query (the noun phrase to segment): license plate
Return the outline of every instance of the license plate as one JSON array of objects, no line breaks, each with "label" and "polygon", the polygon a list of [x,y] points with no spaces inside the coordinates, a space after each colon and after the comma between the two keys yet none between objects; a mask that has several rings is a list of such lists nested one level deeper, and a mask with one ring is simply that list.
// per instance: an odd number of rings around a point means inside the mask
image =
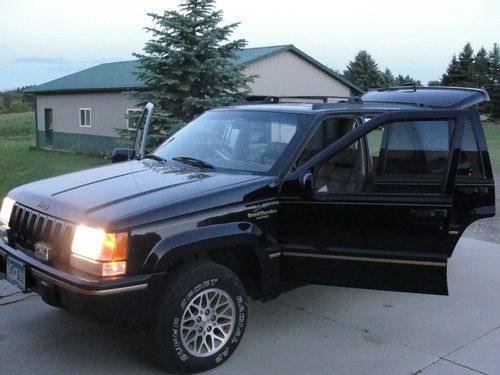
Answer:
[{"label": "license plate", "polygon": [[23,291],[27,290],[26,289],[26,273],[24,264],[12,258],[8,257],[7,256],[6,273],[6,279],[11,283],[19,288]]}]

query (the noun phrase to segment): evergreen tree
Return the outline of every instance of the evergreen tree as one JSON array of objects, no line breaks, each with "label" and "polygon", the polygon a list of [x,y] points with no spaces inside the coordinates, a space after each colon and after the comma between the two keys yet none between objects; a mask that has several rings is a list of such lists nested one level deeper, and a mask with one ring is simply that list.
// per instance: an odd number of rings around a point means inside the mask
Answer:
[{"label": "evergreen tree", "polygon": [[459,64],[455,54],[453,56],[451,62],[450,62],[446,71],[442,76],[441,80],[441,84],[444,86],[456,86],[460,85],[458,83],[461,79],[461,72]]},{"label": "evergreen tree", "polygon": [[243,39],[228,41],[229,37],[238,25],[237,23],[221,26],[223,16],[222,11],[214,9],[215,0],[185,0],[180,3],[179,10],[167,10],[161,15],[149,13],[155,26],[144,28],[153,36],[145,45],[142,53],[133,54],[139,59],[138,77],[145,85],[148,90],[136,94],[142,102],[151,101],[156,105],[157,113],[161,118],[161,125],[155,120],[153,131],[167,135],[172,133],[206,110],[215,107],[244,100],[249,92],[248,84],[254,78],[245,76],[242,71],[244,67],[232,64],[239,50],[247,44]]},{"label": "evergreen tree", "polygon": [[410,75],[402,76],[401,74],[397,74],[399,75],[395,77],[394,81],[396,86],[406,86],[410,85],[421,86],[421,81],[419,80],[417,80],[409,76]]},{"label": "evergreen tree", "polygon": [[460,74],[460,78],[458,82],[458,86],[469,87],[475,86],[475,76],[474,71],[475,65],[474,52],[470,43],[468,42],[464,47],[462,51],[458,57],[458,63]]},{"label": "evergreen tree", "polygon": [[490,115],[498,120],[500,117],[500,47],[496,42],[488,55],[488,84],[487,89],[490,95],[491,100],[490,107]]},{"label": "evergreen tree", "polygon": [[377,64],[373,58],[364,49],[355,56],[354,60],[349,62],[343,74],[344,77],[365,91],[371,88],[375,88],[384,86],[384,82]]},{"label": "evergreen tree", "polygon": [[385,71],[380,73],[382,82],[382,87],[390,87],[395,86],[395,79],[392,73],[389,68],[387,68],[384,70]]},{"label": "evergreen tree", "polygon": [[476,54],[474,61],[474,86],[481,88],[487,88],[488,84],[488,73],[489,63],[487,51],[482,46]]}]

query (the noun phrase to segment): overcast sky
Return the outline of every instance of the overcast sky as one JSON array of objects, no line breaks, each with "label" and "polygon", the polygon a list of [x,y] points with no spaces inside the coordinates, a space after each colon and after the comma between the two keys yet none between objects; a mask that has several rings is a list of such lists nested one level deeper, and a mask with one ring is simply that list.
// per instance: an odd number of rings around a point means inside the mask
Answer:
[{"label": "overcast sky", "polygon": [[[463,1],[459,0],[359,0],[355,1],[311,0],[304,1],[282,0],[217,0],[217,8],[224,10],[224,23],[241,22],[233,37],[246,39],[249,47],[292,44],[330,68],[342,71],[359,50],[366,49],[384,70],[388,66],[394,74],[407,74],[426,83],[430,80],[439,79],[454,53],[458,54],[466,43],[470,41],[475,51],[483,46],[489,51],[495,42],[500,42],[500,0]],[[39,84],[104,62],[130,60],[133,52],[140,52],[149,36],[142,28],[152,24],[148,12],[161,13],[166,9],[177,9],[178,0],[144,0],[140,1],[94,0],[0,0],[0,91],[26,85]]]}]

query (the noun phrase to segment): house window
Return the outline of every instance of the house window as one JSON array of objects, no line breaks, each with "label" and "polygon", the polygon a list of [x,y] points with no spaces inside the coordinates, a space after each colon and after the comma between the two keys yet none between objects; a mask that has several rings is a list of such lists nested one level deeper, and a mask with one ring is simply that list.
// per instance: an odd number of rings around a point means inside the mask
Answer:
[{"label": "house window", "polygon": [[80,127],[91,127],[91,109],[89,108],[80,108],[79,113],[80,111]]},{"label": "house window", "polygon": [[126,118],[127,122],[127,129],[134,130],[136,129],[142,113],[142,110],[138,109],[127,109],[127,114]]}]

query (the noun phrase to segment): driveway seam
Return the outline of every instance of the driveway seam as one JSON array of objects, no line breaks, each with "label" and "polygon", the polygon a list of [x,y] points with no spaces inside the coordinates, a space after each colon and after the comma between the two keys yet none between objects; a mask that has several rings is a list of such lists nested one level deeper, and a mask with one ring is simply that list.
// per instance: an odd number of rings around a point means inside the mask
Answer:
[{"label": "driveway seam", "polygon": [[467,346],[471,344],[489,334],[500,328],[500,325],[499,325],[494,328],[488,331],[474,339],[462,345],[448,353],[443,356],[443,358],[444,358],[450,355]]},{"label": "driveway seam", "polygon": [[445,358],[441,358],[444,360],[448,362],[452,363],[456,365],[470,370],[478,373],[482,375],[488,375],[488,374],[478,370],[470,367],[453,361]]},{"label": "driveway seam", "polygon": [[1,303],[0,302],[0,307],[1,307],[14,304],[20,302],[24,301],[29,298],[32,297],[38,296],[37,294],[33,293],[22,298],[14,300]]},{"label": "driveway seam", "polygon": [[488,374],[467,366],[450,360],[443,357],[439,357],[437,360],[418,370],[412,373],[412,375],[424,374],[424,371],[429,368],[436,364],[440,361],[442,360],[453,364],[458,366],[469,370],[482,375],[488,375]]}]

